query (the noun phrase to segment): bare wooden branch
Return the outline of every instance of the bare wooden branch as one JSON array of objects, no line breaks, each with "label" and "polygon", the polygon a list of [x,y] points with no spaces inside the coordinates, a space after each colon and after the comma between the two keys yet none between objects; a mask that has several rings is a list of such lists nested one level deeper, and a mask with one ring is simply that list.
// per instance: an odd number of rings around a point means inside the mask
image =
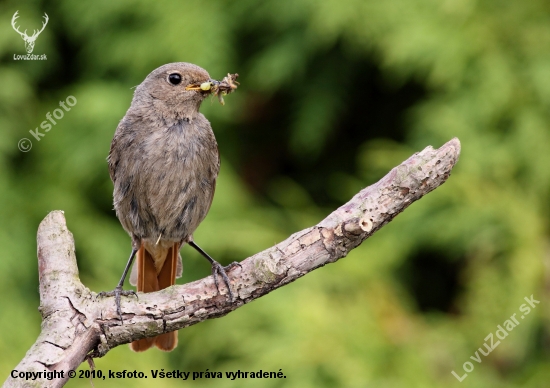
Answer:
[{"label": "bare wooden branch", "polygon": [[[208,319],[222,316],[245,304],[295,280],[313,270],[342,258],[414,202],[446,181],[460,154],[460,142],[456,137],[438,149],[428,147],[393,169],[377,183],[362,190],[347,203],[336,210],[318,224],[294,234],[284,241],[243,261],[228,272],[236,300],[229,303],[223,283],[218,294],[211,276],[185,285],[177,285],[155,293],[139,294],[139,299],[131,297],[123,298],[122,307],[124,322],[119,321],[113,298],[99,298],[80,282],[74,249],[74,240],[66,225],[63,211],[52,211],[41,223],[38,230],[38,252],[41,310],[43,320],[42,331],[37,340],[16,368],[16,376],[9,377],[3,386],[12,387],[27,386],[62,387],[69,377],[68,372],[76,369],[86,358],[104,356],[111,348],[142,338],[184,328]],[[49,380],[42,377],[33,381],[20,378],[18,373],[44,372],[45,370],[63,372],[62,376]]]}]

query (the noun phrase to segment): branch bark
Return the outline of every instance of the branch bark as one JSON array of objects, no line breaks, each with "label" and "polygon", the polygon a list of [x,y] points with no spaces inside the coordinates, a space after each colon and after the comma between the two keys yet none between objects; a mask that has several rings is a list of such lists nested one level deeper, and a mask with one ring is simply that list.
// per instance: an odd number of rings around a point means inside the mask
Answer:
[{"label": "branch bark", "polygon": [[[414,155],[392,170],[378,182],[362,190],[347,203],[336,210],[318,224],[294,234],[284,241],[245,260],[230,270],[228,274],[236,299],[232,304],[227,300],[227,289],[220,284],[220,295],[216,289],[211,276],[185,285],[177,285],[158,292],[139,295],[139,299],[131,297],[122,299],[123,325],[117,315],[113,298],[99,298],[80,282],[74,248],[74,239],[68,228],[62,211],[52,211],[40,224],[37,237],[42,327],[39,337],[5,383],[6,387],[34,386],[49,387],[60,387],[67,383],[69,370],[75,370],[86,359],[104,356],[111,348],[142,338],[184,328],[208,319],[222,316],[249,302],[293,281],[317,268],[339,260],[410,205],[446,181],[460,154],[460,142],[456,137],[435,151],[431,146]],[[52,381],[40,377],[34,381],[19,377],[21,374],[46,371],[64,372]]]}]

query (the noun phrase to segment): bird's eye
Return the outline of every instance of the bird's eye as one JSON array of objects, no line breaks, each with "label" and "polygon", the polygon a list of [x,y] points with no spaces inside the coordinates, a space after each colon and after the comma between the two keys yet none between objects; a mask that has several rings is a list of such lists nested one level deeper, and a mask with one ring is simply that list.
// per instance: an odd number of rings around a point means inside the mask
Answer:
[{"label": "bird's eye", "polygon": [[182,79],[181,75],[177,73],[173,73],[168,76],[168,78],[169,82],[174,85],[179,85],[177,84],[181,83]]}]

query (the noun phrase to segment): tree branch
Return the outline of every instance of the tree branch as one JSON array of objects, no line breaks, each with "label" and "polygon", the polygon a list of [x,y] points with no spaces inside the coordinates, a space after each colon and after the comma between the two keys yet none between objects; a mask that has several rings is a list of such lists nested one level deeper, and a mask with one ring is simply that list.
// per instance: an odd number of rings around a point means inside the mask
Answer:
[{"label": "tree branch", "polygon": [[[69,231],[62,211],[52,211],[40,224],[37,237],[42,325],[42,331],[37,340],[17,367],[16,378],[10,376],[4,386],[29,386],[62,387],[69,377],[68,370],[75,370],[86,358],[103,356],[112,348],[142,338],[184,328],[208,319],[222,316],[249,302],[293,281],[317,268],[339,260],[410,205],[446,181],[460,154],[460,142],[456,137],[435,151],[431,146],[414,155],[392,170],[378,182],[364,189],[318,224],[294,234],[284,241],[241,262],[239,266],[234,266],[228,273],[236,299],[232,304],[228,301],[226,288],[220,285],[220,295],[216,289],[211,276],[185,285],[177,285],[158,292],[139,295],[139,299],[131,297],[122,299],[123,325],[117,315],[113,298],[99,298],[80,282],[74,249],[74,239]],[[41,378],[31,382],[19,377],[18,373],[40,372],[46,370],[64,372],[62,377],[50,380]]]}]

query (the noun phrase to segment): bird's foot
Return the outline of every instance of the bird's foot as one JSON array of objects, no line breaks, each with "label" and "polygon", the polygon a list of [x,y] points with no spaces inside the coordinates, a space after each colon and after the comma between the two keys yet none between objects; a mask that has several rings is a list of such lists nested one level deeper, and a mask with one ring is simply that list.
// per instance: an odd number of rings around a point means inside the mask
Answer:
[{"label": "bird's foot", "polygon": [[121,296],[135,296],[137,299],[138,297],[135,291],[131,290],[123,290],[122,286],[118,285],[113,291],[109,291],[107,292],[103,291],[98,294],[98,297],[110,297],[114,296],[118,315],[119,315],[121,322],[123,322],[123,319],[121,311]]},{"label": "bird's foot", "polygon": [[232,263],[225,267],[218,263],[217,261],[213,260],[211,264],[212,264],[212,274],[218,293],[220,293],[218,281],[218,274],[220,274],[225,284],[228,289],[228,291],[230,302],[233,302],[234,298],[233,297],[233,293],[231,288],[229,279],[227,275],[226,270],[230,270],[232,268],[236,265],[241,265],[236,262]]},{"label": "bird's foot", "polygon": [[236,265],[241,265],[235,262],[233,262],[225,268],[211,257],[201,248],[192,240],[187,243],[200,253],[204,257],[209,261],[212,267],[212,274],[217,289],[219,294],[218,274],[220,274],[222,277],[226,286],[227,285],[230,302],[233,302],[233,292],[232,292],[229,279],[225,270],[229,270]]}]

